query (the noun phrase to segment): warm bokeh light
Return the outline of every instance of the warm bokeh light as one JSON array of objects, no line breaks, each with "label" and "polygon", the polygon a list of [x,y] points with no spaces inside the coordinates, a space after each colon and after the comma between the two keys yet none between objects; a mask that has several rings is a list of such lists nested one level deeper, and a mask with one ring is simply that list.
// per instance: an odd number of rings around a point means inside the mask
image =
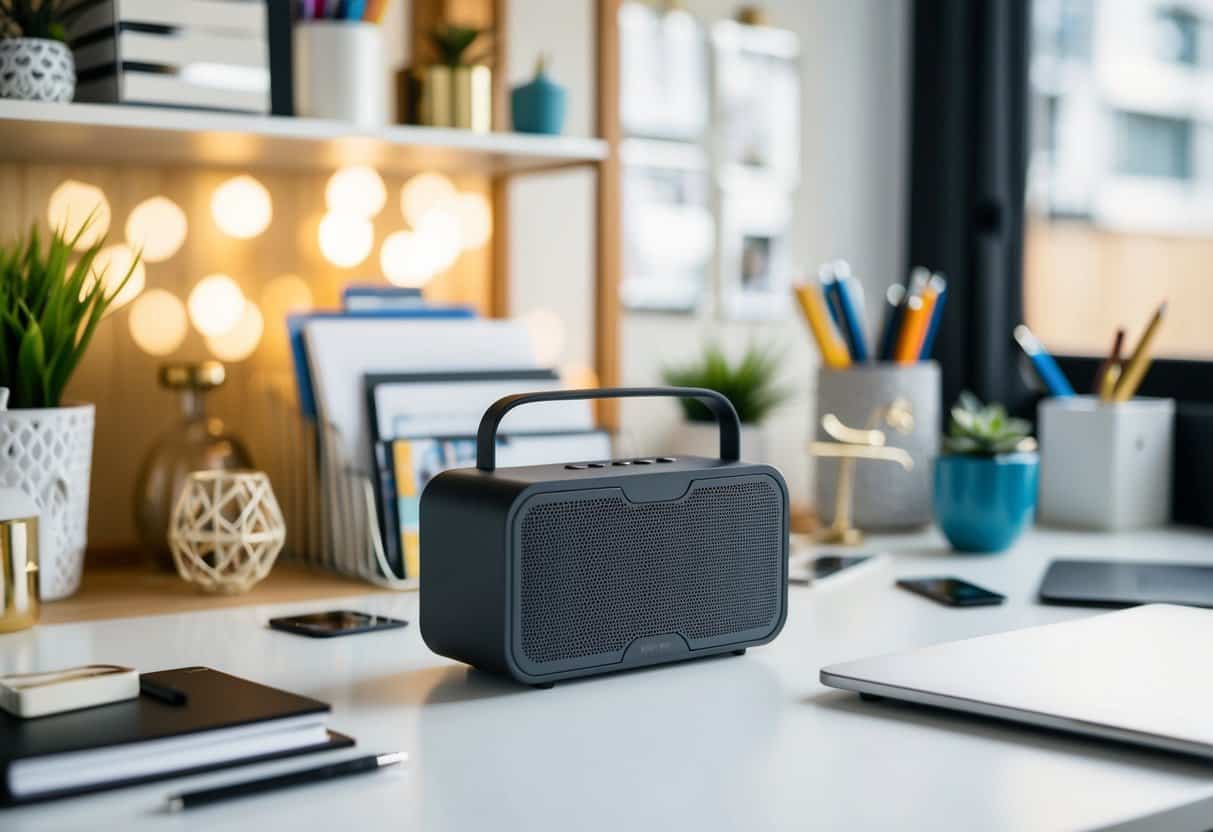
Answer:
[{"label": "warm bokeh light", "polygon": [[391,234],[384,240],[380,252],[380,264],[384,275],[389,281],[398,286],[413,288],[421,288],[432,279],[439,269],[440,254],[417,233],[409,231],[398,231]]},{"label": "warm bokeh light", "polygon": [[165,356],[176,350],[184,340],[187,330],[187,319],[185,307],[179,299],[171,293],[162,289],[153,288],[142,294],[131,307],[129,319],[130,334],[138,347],[152,356]]},{"label": "warm bokeh light", "polygon": [[456,186],[447,178],[438,173],[426,172],[414,176],[407,181],[401,189],[400,200],[402,214],[411,227],[416,229],[427,214],[437,207],[453,202],[457,195]]},{"label": "warm bokeh light", "polygon": [[334,173],[328,181],[325,194],[328,211],[338,213],[366,218],[373,217],[380,213],[386,203],[387,193],[383,180],[375,169],[364,165],[355,165],[342,168]]},{"label": "warm bokeh light", "polygon": [[230,331],[234,328],[244,314],[245,300],[243,293],[233,279],[223,274],[212,274],[199,281],[190,293],[187,301],[189,316],[196,329],[205,336],[218,336]]},{"label": "warm bokeh light", "polygon": [[141,252],[142,259],[148,262],[160,262],[171,258],[181,247],[187,235],[188,225],[185,213],[176,203],[164,196],[154,196],[139,203],[130,213],[125,228],[125,233],[128,244]]},{"label": "warm bokeh light", "polygon": [[482,248],[489,242],[492,232],[492,210],[488,199],[483,194],[472,192],[464,192],[458,194],[454,203],[454,210],[459,220],[461,237],[461,248],[466,251]]},{"label": "warm bokeh light", "polygon": [[219,336],[209,336],[205,338],[207,346],[215,356],[221,360],[230,362],[241,361],[249,357],[255,350],[260,342],[264,327],[263,316],[256,304],[246,300],[241,316],[233,328]]},{"label": "warm bokeh light", "polygon": [[260,305],[265,316],[271,320],[285,319],[288,314],[308,310],[314,305],[314,298],[310,287],[302,278],[293,274],[284,274],[271,279],[263,289],[260,298]]},{"label": "warm bokeh light", "polygon": [[66,239],[71,240],[79,231],[92,214],[88,227],[76,242],[75,250],[84,250],[94,245],[106,236],[111,220],[110,206],[102,190],[94,185],[70,179],[61,183],[52,193],[49,199],[47,216],[50,227],[60,231]]},{"label": "warm bokeh light", "polygon": [[534,354],[538,363],[543,366],[555,366],[564,350],[565,340],[565,328],[563,320],[552,310],[545,308],[538,308],[526,314],[523,319],[530,335]]},{"label": "warm bokeh light", "polygon": [[349,268],[362,263],[372,251],[374,240],[374,230],[370,221],[363,217],[339,213],[327,213],[319,223],[318,238],[319,246],[324,257],[330,262],[338,267]]},{"label": "warm bokeh light", "polygon": [[[146,271],[142,261],[135,263],[135,252],[125,244],[115,244],[103,248],[93,261],[90,271],[90,288],[94,281],[100,280],[105,288],[106,295],[112,297],[109,311],[115,310],[134,300],[144,290],[146,283]],[[121,289],[117,291],[120,284],[129,271],[131,275]]]},{"label": "warm bokeh light", "polygon": [[436,273],[445,271],[455,262],[462,250],[461,245],[462,237],[459,218],[451,205],[435,208],[427,213],[415,227],[415,233],[425,241],[425,245],[433,254]]},{"label": "warm bokeh light", "polygon": [[272,218],[272,202],[269,192],[259,181],[248,175],[238,175],[227,180],[215,189],[211,201],[212,216],[219,229],[229,236],[241,239],[249,239],[262,233],[268,226]]}]

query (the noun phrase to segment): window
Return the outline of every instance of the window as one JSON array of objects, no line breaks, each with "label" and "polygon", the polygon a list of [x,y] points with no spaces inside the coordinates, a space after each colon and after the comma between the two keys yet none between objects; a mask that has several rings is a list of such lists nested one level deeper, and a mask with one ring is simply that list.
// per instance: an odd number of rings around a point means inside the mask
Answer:
[{"label": "window", "polygon": [[[1167,318],[1156,345],[1162,357],[1213,360],[1213,164],[1213,114],[1200,103],[1213,83],[1213,67],[1199,67],[1200,19],[1159,0],[1095,0],[1080,6],[1055,0],[1033,0],[1028,62],[1031,99],[1023,271],[1024,314],[1028,324],[1054,352],[1098,356],[1108,351],[1117,328],[1123,326],[1132,345],[1159,302],[1169,301]],[[1060,13],[1086,15],[1066,25],[1091,35],[1090,48],[1080,57],[1059,61],[1055,36],[1042,39],[1042,33],[1057,32]],[[1149,20],[1168,35],[1164,54],[1134,34]],[[1191,67],[1178,75],[1174,63]]]}]

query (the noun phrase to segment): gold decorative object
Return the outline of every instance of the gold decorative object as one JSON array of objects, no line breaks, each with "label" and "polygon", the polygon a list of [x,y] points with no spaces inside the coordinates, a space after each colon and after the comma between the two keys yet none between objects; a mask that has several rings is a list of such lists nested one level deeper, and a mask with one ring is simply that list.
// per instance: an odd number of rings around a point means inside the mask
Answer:
[{"label": "gold decorative object", "polygon": [[840,458],[833,524],[817,533],[819,542],[857,546],[863,539],[863,533],[851,523],[854,485],[855,465],[860,459],[895,462],[907,471],[913,469],[913,459],[905,449],[886,446],[887,436],[883,430],[878,429],[882,424],[902,434],[910,433],[915,425],[911,403],[903,398],[897,398],[887,406],[873,410],[865,428],[859,429],[847,426],[831,412],[822,416],[822,428],[835,442],[816,441],[810,442],[810,451],[818,458]]},{"label": "gold decorative object", "polygon": [[12,632],[33,626],[37,622],[39,606],[38,575],[38,521],[35,508],[32,516],[0,520],[0,633]]},{"label": "gold decorative object", "polygon": [[266,474],[258,471],[198,471],[189,475],[174,510],[169,540],[177,570],[181,577],[207,591],[234,594],[247,591],[267,576],[285,542],[285,523]]}]

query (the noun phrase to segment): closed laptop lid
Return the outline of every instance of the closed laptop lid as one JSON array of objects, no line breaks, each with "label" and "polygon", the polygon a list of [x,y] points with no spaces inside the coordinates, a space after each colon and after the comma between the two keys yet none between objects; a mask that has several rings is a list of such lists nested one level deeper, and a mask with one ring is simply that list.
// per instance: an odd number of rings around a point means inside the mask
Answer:
[{"label": "closed laptop lid", "polygon": [[1213,644],[1213,611],[1190,607],[1156,604],[1070,621],[927,647],[916,651],[839,664],[821,669],[821,681],[828,686],[1205,756],[1213,758],[1213,719],[1208,718],[1213,697],[1213,662],[1209,662],[1208,645]]}]

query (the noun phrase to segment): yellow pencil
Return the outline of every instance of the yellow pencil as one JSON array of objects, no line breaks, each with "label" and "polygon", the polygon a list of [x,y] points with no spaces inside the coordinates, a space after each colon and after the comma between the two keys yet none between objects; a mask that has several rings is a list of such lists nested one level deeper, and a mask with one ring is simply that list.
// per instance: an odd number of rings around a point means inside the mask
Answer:
[{"label": "yellow pencil", "polygon": [[1166,311],[1167,304],[1165,300],[1156,311],[1133,352],[1121,371],[1112,395],[1113,401],[1128,401],[1136,393],[1152,361],[1151,349]]},{"label": "yellow pencil", "polygon": [[894,358],[897,364],[912,364],[918,361],[922,343],[930,316],[924,297],[917,295],[910,295],[904,302],[904,310],[894,352]]},{"label": "yellow pencil", "polygon": [[826,365],[833,369],[844,369],[850,366],[851,358],[845,343],[833,323],[825,306],[825,301],[819,285],[813,283],[795,287],[794,291],[804,317],[808,324]]}]

